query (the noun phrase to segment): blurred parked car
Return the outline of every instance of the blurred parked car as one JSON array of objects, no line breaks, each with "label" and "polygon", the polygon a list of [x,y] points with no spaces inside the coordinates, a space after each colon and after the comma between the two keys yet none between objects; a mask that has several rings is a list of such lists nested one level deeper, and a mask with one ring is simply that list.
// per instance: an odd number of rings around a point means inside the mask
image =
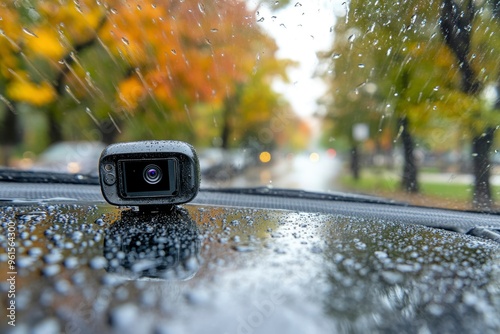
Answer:
[{"label": "blurred parked car", "polygon": [[50,171],[71,173],[94,174],[98,174],[98,162],[101,152],[105,148],[105,144],[98,142],[61,142],[53,145],[43,152],[33,166],[33,170],[45,170]]},{"label": "blurred parked car", "polygon": [[209,180],[226,180],[244,171],[246,168],[256,164],[258,160],[258,157],[256,153],[250,153],[250,150],[232,150],[226,151],[222,149],[212,148],[201,151],[199,156],[201,172],[203,177]]}]

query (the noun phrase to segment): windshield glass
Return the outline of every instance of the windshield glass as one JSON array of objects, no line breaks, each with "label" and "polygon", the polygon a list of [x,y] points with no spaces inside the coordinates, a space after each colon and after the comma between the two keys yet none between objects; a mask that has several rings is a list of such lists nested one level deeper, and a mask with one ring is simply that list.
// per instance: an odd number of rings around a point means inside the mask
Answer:
[{"label": "windshield glass", "polygon": [[145,140],[180,140],[192,144],[199,154],[203,188],[252,187],[265,186],[327,192],[363,193],[421,205],[465,210],[500,211],[500,141],[497,134],[500,122],[500,1],[414,0],[399,2],[380,0],[327,0],[301,1],[273,0],[164,1],[152,0],[20,0],[0,2],[0,165],[11,168],[71,173],[96,174],[100,151],[110,143]]}]

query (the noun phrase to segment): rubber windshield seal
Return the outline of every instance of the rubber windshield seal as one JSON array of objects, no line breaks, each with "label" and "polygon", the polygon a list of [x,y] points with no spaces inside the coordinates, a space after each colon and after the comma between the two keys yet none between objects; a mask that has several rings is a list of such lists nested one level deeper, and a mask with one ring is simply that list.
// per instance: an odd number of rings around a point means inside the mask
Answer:
[{"label": "rubber windshield seal", "polygon": [[43,171],[20,170],[4,168],[0,168],[0,182],[6,182],[29,183],[74,184],[99,185],[99,180],[97,175],[79,174],[59,173],[55,172]]}]

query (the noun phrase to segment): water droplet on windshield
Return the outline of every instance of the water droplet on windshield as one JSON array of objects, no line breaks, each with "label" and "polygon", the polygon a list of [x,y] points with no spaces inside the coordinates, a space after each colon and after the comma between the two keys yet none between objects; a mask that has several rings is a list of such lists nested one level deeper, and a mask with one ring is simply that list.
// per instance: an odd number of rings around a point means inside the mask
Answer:
[{"label": "water droplet on windshield", "polygon": [[415,13],[414,16],[413,14],[410,20],[411,24],[414,24],[416,22],[417,16]]},{"label": "water droplet on windshield", "polygon": [[24,33],[30,36],[38,38],[38,37],[34,32],[29,29],[25,27],[23,27],[22,30]]},{"label": "water droplet on windshield", "polygon": [[65,90],[70,96],[77,104],[80,104],[80,102],[77,98],[73,93],[69,86],[67,85],[65,85]]},{"label": "water droplet on windshield", "polygon": [[200,3],[198,3],[198,7],[199,11],[203,14],[207,14],[205,12],[205,8],[204,4]]}]

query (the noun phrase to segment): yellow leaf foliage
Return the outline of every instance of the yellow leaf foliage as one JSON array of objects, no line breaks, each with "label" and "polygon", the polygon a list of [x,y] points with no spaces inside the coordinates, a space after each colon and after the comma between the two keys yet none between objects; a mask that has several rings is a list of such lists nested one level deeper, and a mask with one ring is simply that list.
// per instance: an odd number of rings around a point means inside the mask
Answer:
[{"label": "yellow leaf foliage", "polygon": [[38,84],[32,82],[25,77],[21,76],[17,76],[14,80],[11,81],[6,90],[8,96],[13,100],[17,101],[21,101],[37,106],[42,106],[54,101],[57,95],[54,89],[51,84],[45,81]]},{"label": "yellow leaf foliage", "polygon": [[119,97],[123,107],[133,109],[137,107],[139,101],[143,96],[145,92],[144,87],[140,81],[136,77],[131,77],[121,82],[118,88],[119,90]]},{"label": "yellow leaf foliage", "polygon": [[[227,96],[233,94],[237,83],[246,82],[256,62],[256,55],[258,50],[266,57],[273,57],[276,46],[263,35],[251,25],[253,15],[249,14],[244,2],[225,1],[201,4],[194,2],[170,2],[160,3],[149,0],[145,0],[138,6],[132,6],[122,3],[116,3],[116,7],[109,9],[107,21],[100,36],[105,44],[130,67],[141,70],[141,83],[146,87],[165,105],[175,108],[183,105],[188,101],[202,101],[212,103],[220,103]],[[127,101],[127,107],[136,106],[136,101],[127,97],[130,93],[119,91],[121,101]],[[250,41],[261,40],[260,45],[255,45]],[[119,87],[128,87],[127,83]]]},{"label": "yellow leaf foliage", "polygon": [[67,52],[66,48],[64,48],[60,41],[56,31],[51,28],[52,27],[43,26],[33,31],[33,32],[37,37],[31,36],[26,37],[26,46],[31,50],[39,55],[53,60],[57,60],[62,58]]},{"label": "yellow leaf foliage", "polygon": [[37,9],[39,13],[44,19],[43,23],[32,27],[25,27],[36,36],[30,34],[22,34],[23,43],[28,49],[33,54],[47,58],[54,61],[58,60],[68,53],[76,43],[84,42],[96,34],[95,30],[104,16],[104,10],[91,1],[84,1],[72,2],[62,6],[59,1],[51,0],[53,1],[45,1],[37,4]]}]

